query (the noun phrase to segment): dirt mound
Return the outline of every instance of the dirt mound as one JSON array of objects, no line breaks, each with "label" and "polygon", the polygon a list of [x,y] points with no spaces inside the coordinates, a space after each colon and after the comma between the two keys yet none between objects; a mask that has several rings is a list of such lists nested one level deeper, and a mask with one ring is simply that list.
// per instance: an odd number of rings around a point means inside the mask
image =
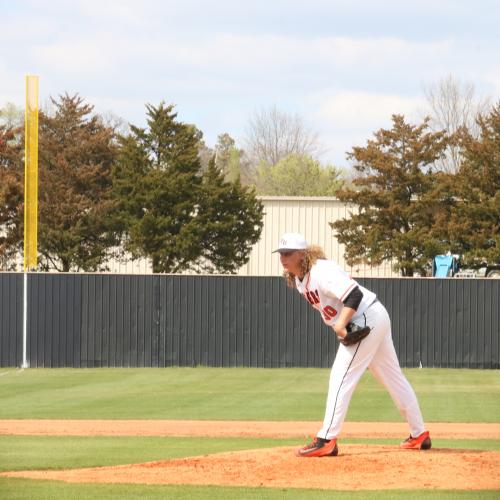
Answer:
[{"label": "dirt mound", "polygon": [[[341,439],[339,456],[316,459],[299,458],[294,455],[294,448],[287,447],[223,453],[131,465],[52,471],[26,471],[1,473],[0,476],[19,477],[78,482],[164,484],[215,485],[228,486],[334,489],[343,490],[426,489],[500,489],[500,453],[469,450],[433,449],[429,451],[406,451],[394,446],[370,445],[344,445]],[[321,423],[313,422],[195,421],[146,420],[0,420],[0,435],[135,436],[249,437],[285,438],[298,437],[304,438],[315,434]],[[432,438],[500,439],[500,424],[464,424],[432,423],[428,425]],[[390,422],[382,423],[346,422],[341,437],[402,438],[408,433],[407,424]]]},{"label": "dirt mound", "polygon": [[365,445],[341,445],[339,457],[313,458],[300,458],[295,456],[293,448],[285,447],[215,454],[132,465],[52,471],[25,471],[4,473],[0,476],[19,477],[75,482],[208,485],[255,487],[308,488],[346,490],[424,489],[500,489],[500,453],[483,451],[436,449],[428,451],[406,451],[393,446]]}]

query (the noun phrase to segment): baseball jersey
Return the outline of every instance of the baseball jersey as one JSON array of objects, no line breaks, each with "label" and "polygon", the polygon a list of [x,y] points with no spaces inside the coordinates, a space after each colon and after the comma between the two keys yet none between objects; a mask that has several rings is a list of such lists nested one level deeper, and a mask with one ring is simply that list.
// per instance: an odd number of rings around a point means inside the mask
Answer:
[{"label": "baseball jersey", "polygon": [[343,302],[357,285],[363,294],[362,300],[352,320],[356,321],[371,304],[376,301],[376,295],[360,285],[354,280],[339,266],[332,261],[328,260],[317,260],[308,273],[304,276],[303,280],[295,277],[297,290],[301,293],[312,306],[320,312],[325,323],[331,327],[335,324],[338,314],[344,306]]}]

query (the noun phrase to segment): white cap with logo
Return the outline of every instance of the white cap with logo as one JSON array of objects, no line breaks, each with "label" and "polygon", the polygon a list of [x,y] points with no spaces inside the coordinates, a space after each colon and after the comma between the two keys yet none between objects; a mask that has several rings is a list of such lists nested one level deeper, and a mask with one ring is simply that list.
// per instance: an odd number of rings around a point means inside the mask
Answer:
[{"label": "white cap with logo", "polygon": [[308,248],[307,242],[302,234],[298,233],[284,233],[280,240],[278,249],[274,250],[273,253],[278,252],[283,252],[297,250],[303,250]]}]

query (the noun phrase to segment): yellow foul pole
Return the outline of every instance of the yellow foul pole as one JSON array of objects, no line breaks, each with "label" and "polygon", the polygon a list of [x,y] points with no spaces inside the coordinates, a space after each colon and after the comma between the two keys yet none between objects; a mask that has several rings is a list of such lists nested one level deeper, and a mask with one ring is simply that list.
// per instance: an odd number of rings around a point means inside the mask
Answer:
[{"label": "yellow foul pole", "polygon": [[28,325],[28,271],[36,269],[37,265],[38,197],[38,82],[38,76],[27,75],[26,80],[25,136],[25,173],[24,238],[24,281],[23,320],[23,353],[22,368],[28,368],[27,349]]},{"label": "yellow foul pole", "polygon": [[38,230],[37,226],[38,212],[38,89],[39,81],[38,76],[32,76],[28,75],[26,78],[26,99],[25,122],[25,198],[24,221],[24,271],[37,268],[37,234]]}]

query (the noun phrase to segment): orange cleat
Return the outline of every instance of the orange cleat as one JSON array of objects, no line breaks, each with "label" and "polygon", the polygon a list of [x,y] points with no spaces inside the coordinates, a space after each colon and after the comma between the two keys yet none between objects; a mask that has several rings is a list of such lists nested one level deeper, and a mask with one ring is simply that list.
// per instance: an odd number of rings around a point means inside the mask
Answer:
[{"label": "orange cleat", "polygon": [[327,440],[325,439],[316,437],[311,443],[297,450],[296,455],[300,457],[313,457],[334,456],[338,456],[338,450],[337,443],[336,439]]},{"label": "orange cleat", "polygon": [[401,448],[406,449],[417,449],[426,450],[430,449],[432,445],[429,432],[427,431],[421,434],[417,437],[413,438],[411,435],[404,441],[400,445]]}]

